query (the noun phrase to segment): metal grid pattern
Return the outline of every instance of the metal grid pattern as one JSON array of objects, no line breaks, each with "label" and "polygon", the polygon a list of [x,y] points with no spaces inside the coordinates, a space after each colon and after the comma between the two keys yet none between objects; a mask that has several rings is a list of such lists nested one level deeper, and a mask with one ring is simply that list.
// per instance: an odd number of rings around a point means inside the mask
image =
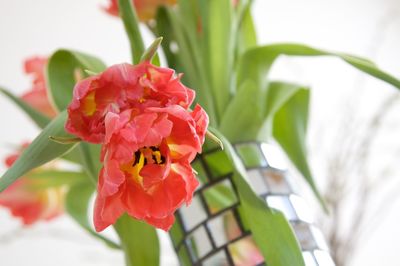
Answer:
[{"label": "metal grid pattern", "polygon": [[[245,266],[266,265],[256,248],[250,232],[240,217],[239,203],[235,188],[231,180],[231,165],[223,152],[216,150],[198,155],[193,164],[201,184],[196,191],[191,206],[180,208],[176,214],[177,221],[171,230],[171,238],[182,266],[197,265],[209,266],[238,265]],[[233,145],[246,167],[251,186],[259,196],[266,200],[269,206],[282,211],[292,226],[301,246],[306,266],[330,266],[334,265],[321,232],[313,223],[313,216],[303,199],[294,192],[280,152],[271,145],[263,143],[251,142]]]}]

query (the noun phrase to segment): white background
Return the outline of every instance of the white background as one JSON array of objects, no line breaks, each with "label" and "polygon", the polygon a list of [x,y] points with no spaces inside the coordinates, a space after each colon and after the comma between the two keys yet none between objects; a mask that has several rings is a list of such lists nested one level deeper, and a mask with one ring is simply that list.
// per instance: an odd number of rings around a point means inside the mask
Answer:
[{"label": "white background", "polygon": [[[0,84],[19,95],[29,88],[31,81],[22,73],[22,63],[25,58],[34,55],[47,55],[59,48],[71,48],[91,53],[100,57],[107,63],[111,64],[129,61],[129,50],[126,38],[120,21],[103,13],[100,8],[104,1],[96,0],[16,0],[12,1],[0,0]],[[400,3],[396,0],[338,0],[334,1],[302,0],[283,0],[279,1],[263,0],[255,0],[254,14],[261,43],[282,42],[290,41],[311,44],[316,47],[347,52],[369,57],[390,73],[400,77]],[[362,82],[362,105],[367,116],[379,97],[395,92],[392,87],[371,78],[366,78],[339,60],[326,58],[300,59],[284,59],[279,61],[273,72],[273,77],[300,81],[311,86],[313,90],[309,140],[314,167],[319,185],[323,183],[323,175],[319,176],[320,148],[318,135],[322,128],[328,132],[335,127],[335,120],[349,99],[351,92]],[[0,210],[0,264],[7,266],[38,265],[42,266],[59,265],[123,265],[123,259],[121,254],[109,250],[80,230],[67,216],[49,224],[39,224],[30,229],[21,229],[19,223],[9,217],[6,211]],[[379,265],[399,265],[398,239],[400,235],[399,218],[399,201],[392,212],[381,224],[355,256],[352,265],[374,266]],[[7,145],[31,139],[37,134],[37,130],[28,119],[9,102],[0,96],[0,157],[3,158],[10,150]],[[163,265],[176,265],[175,257],[169,248],[168,238],[163,235]],[[0,173],[6,169],[1,165]]]}]

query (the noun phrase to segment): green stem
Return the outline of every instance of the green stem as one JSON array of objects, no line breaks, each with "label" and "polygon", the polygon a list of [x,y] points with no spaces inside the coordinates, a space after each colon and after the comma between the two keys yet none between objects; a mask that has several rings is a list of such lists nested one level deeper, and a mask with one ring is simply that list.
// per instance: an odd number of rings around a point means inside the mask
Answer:
[{"label": "green stem", "polygon": [[159,266],[159,250],[160,250],[158,238],[156,230],[151,226],[143,222],[134,219],[125,214],[120,218],[119,218],[114,227],[120,239],[122,248],[125,256],[126,266],[138,266],[142,265],[151,266]]},{"label": "green stem", "polygon": [[139,27],[139,23],[137,17],[136,12],[131,0],[118,0],[118,4],[119,8],[120,16],[124,24],[125,30],[127,34],[130,44],[132,58],[132,62],[135,64],[139,63],[142,55],[145,49],[144,43],[142,37]]}]

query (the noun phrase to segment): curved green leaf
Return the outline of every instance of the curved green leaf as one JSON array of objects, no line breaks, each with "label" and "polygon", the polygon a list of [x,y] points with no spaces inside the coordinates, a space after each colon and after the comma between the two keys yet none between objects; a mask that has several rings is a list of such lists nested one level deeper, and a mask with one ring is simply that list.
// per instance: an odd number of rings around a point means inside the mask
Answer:
[{"label": "curved green leaf", "polygon": [[237,80],[237,84],[239,85],[247,79],[250,79],[258,83],[262,87],[266,86],[268,72],[277,57],[281,55],[298,56],[334,56],[340,58],[351,65],[364,72],[370,75],[386,82],[400,89],[400,80],[378,68],[374,63],[366,59],[348,54],[327,51],[314,48],[300,44],[283,43],[281,44],[276,44],[268,45],[251,49],[244,53],[240,60],[238,69]]},{"label": "curved green leaf", "polygon": [[233,71],[234,51],[233,13],[232,0],[219,0],[217,1],[208,1],[208,20],[204,28],[208,45],[208,54],[209,64],[207,69],[210,71],[211,84],[214,91],[215,102],[218,115],[220,118],[225,110],[229,102],[231,94],[231,75]]},{"label": "curved green leaf", "polygon": [[272,127],[271,122],[274,114],[299,90],[304,88],[295,84],[279,82],[271,82],[268,86],[266,90],[261,90],[253,81],[246,80],[228,106],[222,118],[219,130],[229,141],[233,142],[246,141],[258,139],[259,140],[268,141],[272,134]]},{"label": "curved green leaf", "polygon": [[[177,13],[177,11],[171,8],[160,8],[165,11],[165,15],[164,20],[158,22],[166,23],[167,21],[171,28],[163,27],[158,28],[162,30],[169,30],[173,33],[168,35],[174,38],[178,46],[178,53],[176,53],[176,62],[179,63],[180,68],[185,74],[183,78],[185,85],[189,86],[196,91],[196,102],[200,102],[203,108],[207,111],[211,125],[217,125],[218,121],[214,99],[212,94],[212,90],[208,89],[210,81],[205,72],[207,70],[204,64],[204,56],[198,52],[200,48],[196,49],[195,47],[202,47],[204,44],[197,39],[193,42],[193,37],[190,38],[192,32],[185,30],[188,26],[186,22],[179,19],[182,15]],[[193,16],[194,20],[198,16]]]},{"label": "curved green leaf", "polygon": [[162,43],[161,44],[162,47],[169,67],[176,70],[178,73],[180,70],[180,68],[177,56],[177,54],[173,52],[171,48],[171,44],[174,40],[173,31],[171,27],[166,9],[166,7],[160,7],[157,12],[156,21],[156,26],[155,30],[157,35],[162,37],[164,38]]},{"label": "curved green leaf", "polygon": [[265,101],[264,115],[265,119],[268,119],[274,115],[288,100],[294,96],[294,94],[300,90],[309,89],[305,87],[297,84],[283,82],[271,82],[266,90]]},{"label": "curved green leaf", "polygon": [[126,266],[135,266],[139,265],[154,266],[159,266],[160,249],[158,237],[155,228],[143,222],[134,219],[125,214],[120,218],[114,226],[121,240],[121,244],[124,251],[126,262]]},{"label": "curved green leaf", "polygon": [[120,245],[119,245],[105,237],[95,232],[90,225],[88,219],[88,215],[90,199],[94,192],[94,186],[90,183],[85,182],[71,187],[67,193],[65,205],[66,205],[66,210],[71,217],[84,229],[90,234],[95,237],[103,241],[107,245],[112,248],[120,249]]},{"label": "curved green leaf", "polygon": [[139,63],[140,59],[143,54],[145,49],[144,44],[141,33],[139,27],[136,12],[131,0],[118,0],[119,11],[129,40],[131,51],[132,58],[132,62],[135,64]]},{"label": "curved green leaf", "polygon": [[79,146],[80,155],[82,164],[86,172],[94,183],[97,184],[98,177],[100,170],[102,166],[100,161],[100,157],[101,145],[82,142]]},{"label": "curved green leaf", "polygon": [[[238,18],[241,20],[239,22],[237,36],[236,35],[237,41],[237,51],[239,55],[251,48],[255,47],[257,44],[257,36],[254,23],[253,21],[253,17],[251,13],[251,5],[248,3],[247,5],[243,6],[242,17]],[[243,5],[242,3],[239,4]]]},{"label": "curved green leaf", "polygon": [[262,141],[269,142],[272,135],[272,123],[275,113],[297,92],[302,89],[306,89],[306,88],[297,84],[288,83],[284,82],[270,82],[267,87],[265,91],[261,94],[262,96],[263,106],[262,110],[263,114],[263,125],[256,139]]},{"label": "curved green leaf", "polygon": [[[311,171],[308,165],[305,145],[306,129],[306,125],[308,114],[308,89],[295,84],[280,82],[271,82],[265,91],[261,91],[251,80],[246,80],[237,94],[231,101],[227,108],[220,125],[219,130],[229,141],[233,142],[253,140],[256,139],[264,141],[270,141],[272,133],[281,145],[295,166],[302,174],[310,186],[323,207],[326,211],[326,207],[312,177]],[[288,108],[297,109],[293,104],[303,105],[301,110],[292,114],[282,121],[282,112]],[[307,91],[306,99],[297,99]],[[276,118],[275,114],[280,111]]]},{"label": "curved green leaf", "polygon": [[50,122],[50,118],[41,113],[22,100],[18,97],[14,95],[10,92],[3,88],[0,88],[0,92],[7,97],[13,102],[31,118],[35,123],[38,127],[43,128]]},{"label": "curved green leaf", "polygon": [[56,108],[61,111],[66,109],[68,105],[72,100],[73,90],[79,76],[81,78],[87,76],[86,69],[96,73],[102,72],[107,66],[100,60],[90,55],[75,51],[67,50],[57,50],[50,58],[47,67],[47,80],[49,95]]},{"label": "curved green leaf", "polygon": [[263,122],[261,102],[260,103],[261,97],[260,96],[261,92],[259,87],[255,83],[248,80],[241,86],[243,87],[231,101],[226,110],[221,120],[219,130],[229,141],[234,142],[249,140],[254,140],[257,136],[261,126],[262,126]]},{"label": "curved green leaf", "polygon": [[68,186],[75,185],[86,181],[87,177],[84,173],[80,172],[72,171],[60,171],[51,169],[53,170],[32,171],[25,175],[25,177],[36,180],[33,184],[34,187],[46,188],[47,187],[54,187],[68,185]]},{"label": "curved green leaf", "polygon": [[[39,128],[43,128],[51,122],[51,119],[43,114],[39,112],[23,101],[18,97],[14,95],[10,92],[3,88],[0,88],[0,92],[2,93],[12,101],[24,111],[35,123]],[[80,162],[78,158],[77,153],[75,149],[70,151],[61,158],[74,163],[78,163]]]},{"label": "curved green leaf", "polygon": [[44,129],[22,153],[16,162],[5,173],[0,179],[0,192],[2,191],[20,177],[29,171],[50,161],[61,156],[66,153],[75,146],[72,144],[64,145],[53,142],[49,138],[50,136],[71,137],[73,136],[65,132],[64,127],[67,115],[65,111],[57,116],[54,120],[47,125]]},{"label": "curved green leaf", "polygon": [[[296,92],[276,113],[273,120],[273,136],[281,146],[295,166],[301,173],[309,184],[311,188],[325,210],[327,210],[323,200],[313,180],[310,168],[307,161],[306,144],[305,145],[308,119],[308,113],[310,93],[309,89],[301,88],[296,91]],[[284,84],[283,86],[288,86]]]},{"label": "curved green leaf", "polygon": [[255,194],[248,182],[247,174],[244,166],[229,141],[220,133],[212,129],[210,130],[221,139],[225,147],[225,153],[229,158],[234,168],[232,179],[237,190],[241,206],[241,213],[249,228],[256,243],[269,265],[276,266],[305,266],[299,244],[292,229],[283,214],[277,210],[269,208],[265,201]]},{"label": "curved green leaf", "polygon": [[79,144],[75,146],[68,152],[69,153],[63,155],[61,158],[61,159],[77,164],[81,164],[80,151],[76,148],[81,145]]},{"label": "curved green leaf", "polygon": [[140,60],[140,62],[148,61],[150,62],[154,61],[153,65],[154,64],[159,66],[160,64],[158,56],[157,51],[162,43],[163,37],[157,37],[153,42],[144,52]]}]

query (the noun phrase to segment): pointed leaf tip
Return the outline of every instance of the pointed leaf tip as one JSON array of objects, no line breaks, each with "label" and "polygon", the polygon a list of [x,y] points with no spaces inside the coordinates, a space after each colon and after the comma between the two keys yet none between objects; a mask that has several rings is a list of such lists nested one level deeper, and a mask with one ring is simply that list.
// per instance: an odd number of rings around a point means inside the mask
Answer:
[{"label": "pointed leaf tip", "polygon": [[90,76],[94,76],[99,74],[95,72],[87,69],[85,69],[84,72]]},{"label": "pointed leaf tip", "polygon": [[77,143],[83,141],[79,138],[73,138],[63,137],[53,136],[49,136],[49,139],[57,143],[62,144],[72,144]]},{"label": "pointed leaf tip", "polygon": [[143,54],[141,58],[140,62],[142,62],[146,61],[151,62],[153,58],[157,52],[158,49],[162,42],[163,38],[164,37],[158,37],[158,38],[154,40],[154,41],[146,50]]},{"label": "pointed leaf tip", "polygon": [[206,137],[213,141],[220,146],[221,150],[224,150],[224,146],[223,143],[218,137],[208,130],[207,129],[206,136]]}]

